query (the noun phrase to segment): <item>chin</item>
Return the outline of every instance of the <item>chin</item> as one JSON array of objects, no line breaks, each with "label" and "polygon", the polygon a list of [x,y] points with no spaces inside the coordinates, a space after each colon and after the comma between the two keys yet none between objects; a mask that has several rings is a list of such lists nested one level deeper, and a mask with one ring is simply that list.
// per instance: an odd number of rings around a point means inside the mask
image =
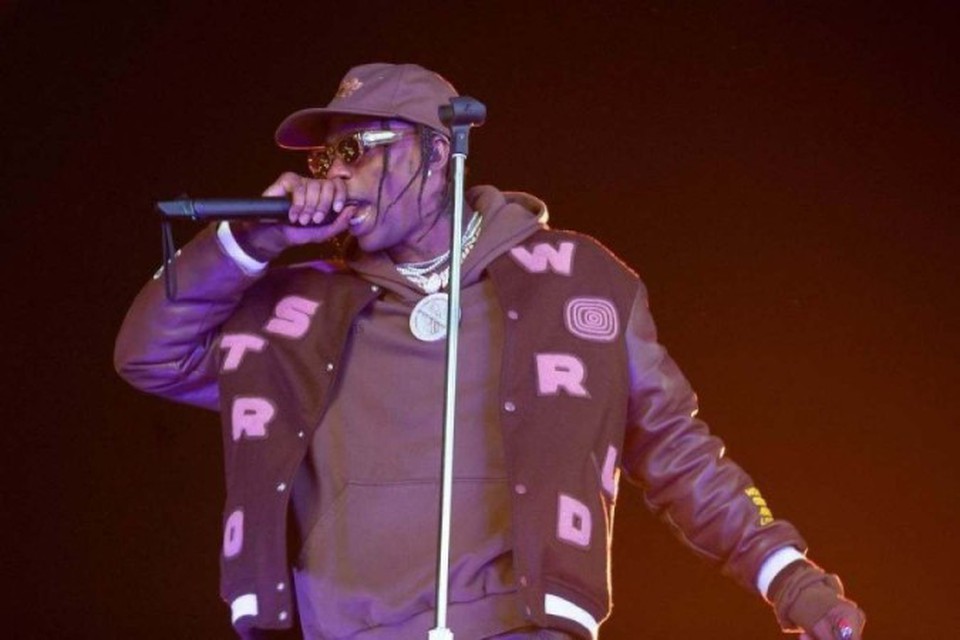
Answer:
[{"label": "chin", "polygon": [[357,244],[364,253],[375,253],[383,250],[387,248],[382,241],[377,238],[375,231],[356,237]]}]

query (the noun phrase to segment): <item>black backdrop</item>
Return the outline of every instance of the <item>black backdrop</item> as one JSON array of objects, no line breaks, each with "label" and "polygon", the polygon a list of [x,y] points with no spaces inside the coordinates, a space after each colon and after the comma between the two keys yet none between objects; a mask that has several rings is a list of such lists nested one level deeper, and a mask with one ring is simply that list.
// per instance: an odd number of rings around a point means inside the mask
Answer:
[{"label": "black backdrop", "polygon": [[[12,638],[229,638],[228,613],[216,597],[222,469],[215,416],[151,399],[126,387],[111,370],[112,341],[127,304],[159,262],[159,235],[151,202],[174,195],[255,195],[280,172],[303,162],[272,147],[271,134],[279,119],[298,107],[326,102],[347,67],[367,61],[415,61],[437,70],[489,106],[489,122],[471,136],[470,180],[535,193],[550,203],[553,224],[597,235],[635,268],[647,283],[663,340],[699,390],[704,416],[762,488],[776,514],[794,521],[809,539],[814,559],[839,573],[870,615],[870,638],[950,637],[960,622],[954,539],[958,529],[955,385],[958,355],[958,29],[951,3],[795,3],[758,1],[591,3],[258,3],[47,3],[10,0],[0,8],[4,227],[3,540],[5,635]],[[625,487],[617,515],[614,574],[615,610],[603,638],[776,638],[779,634],[765,607],[682,548],[644,509],[639,491]]]}]

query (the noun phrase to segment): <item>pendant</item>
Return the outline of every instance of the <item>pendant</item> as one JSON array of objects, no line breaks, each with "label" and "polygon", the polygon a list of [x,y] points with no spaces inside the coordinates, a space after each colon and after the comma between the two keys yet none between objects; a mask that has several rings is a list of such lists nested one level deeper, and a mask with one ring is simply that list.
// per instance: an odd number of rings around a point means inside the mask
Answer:
[{"label": "pendant", "polygon": [[412,334],[421,341],[430,342],[436,341],[445,337],[447,330],[448,293],[438,292],[426,296],[417,303],[410,315],[409,324]]},{"label": "pendant", "polygon": [[427,279],[423,285],[424,291],[428,294],[432,294],[438,292],[443,285],[441,274],[433,273]]}]

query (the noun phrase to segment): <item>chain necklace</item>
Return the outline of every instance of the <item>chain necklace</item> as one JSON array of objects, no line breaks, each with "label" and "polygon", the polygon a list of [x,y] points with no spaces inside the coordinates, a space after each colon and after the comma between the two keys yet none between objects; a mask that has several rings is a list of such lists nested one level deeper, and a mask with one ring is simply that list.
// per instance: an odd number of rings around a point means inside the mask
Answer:
[{"label": "chain necklace", "polygon": [[[396,268],[399,274],[428,294],[433,294],[446,287],[449,283],[450,266],[449,262],[450,250],[448,250],[439,256],[423,262],[398,264]],[[482,217],[479,212],[475,212],[469,221],[462,238],[461,264],[476,244],[482,226]],[[442,269],[437,271],[442,265]]]}]

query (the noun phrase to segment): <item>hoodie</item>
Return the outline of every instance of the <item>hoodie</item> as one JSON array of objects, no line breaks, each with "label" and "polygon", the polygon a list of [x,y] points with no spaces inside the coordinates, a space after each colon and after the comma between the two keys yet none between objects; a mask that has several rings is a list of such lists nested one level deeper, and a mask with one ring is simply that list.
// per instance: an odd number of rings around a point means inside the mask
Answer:
[{"label": "hoodie", "polygon": [[[433,625],[445,374],[445,341],[423,342],[412,336],[407,319],[424,293],[397,272],[395,265],[385,253],[367,254],[348,250],[348,266],[384,291],[357,319],[337,387],[293,486],[292,505],[302,545],[294,569],[297,603],[305,636],[312,639],[423,637]],[[485,266],[541,227],[547,216],[543,202],[524,194],[504,194],[490,186],[470,189],[465,201],[482,216],[482,231],[462,267],[461,319],[457,395],[449,612],[459,635],[484,638],[526,624],[518,611],[509,526],[509,496],[497,404],[503,334],[500,310],[490,281],[484,277]]]}]

